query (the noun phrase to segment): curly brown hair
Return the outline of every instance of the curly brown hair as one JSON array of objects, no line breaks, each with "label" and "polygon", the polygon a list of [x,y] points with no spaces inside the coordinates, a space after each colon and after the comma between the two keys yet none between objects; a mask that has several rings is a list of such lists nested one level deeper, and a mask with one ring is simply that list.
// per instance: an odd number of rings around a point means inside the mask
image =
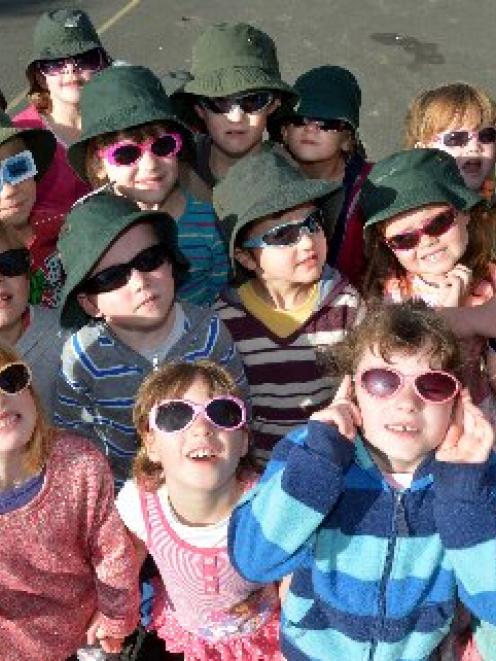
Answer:
[{"label": "curly brown hair", "polygon": [[[367,268],[363,279],[362,292],[365,299],[383,297],[386,280],[391,277],[397,279],[402,287],[407,291],[407,272],[399,262],[394,253],[387,245],[384,240],[384,234],[387,224],[395,218],[393,217],[373,225],[365,230],[364,237],[364,249],[367,260]],[[469,210],[470,220],[468,224],[468,245],[460,262],[472,270],[473,278],[475,282],[479,281],[487,277],[489,264],[494,257],[494,250],[496,231],[496,209],[488,208],[485,203],[481,203]]]},{"label": "curly brown hair", "polygon": [[405,121],[405,130],[404,143],[407,148],[411,148],[429,143],[434,136],[454,126],[462,126],[468,115],[473,112],[479,115],[478,126],[489,125],[494,125],[496,121],[496,106],[493,100],[484,89],[461,82],[456,82],[420,92],[412,101],[408,109]]},{"label": "curly brown hair", "polygon": [[459,344],[456,337],[442,317],[433,309],[428,307],[423,301],[411,300],[400,303],[390,304],[375,301],[367,312],[362,322],[348,333],[344,340],[328,349],[325,355],[327,369],[334,377],[343,377],[347,374],[354,375],[365,351],[375,348],[385,361],[389,362],[395,353],[413,354],[420,351],[427,351],[431,359],[439,363],[436,367],[459,376],[462,366]]},{"label": "curly brown hair", "polygon": [[[145,379],[138,390],[133,411],[133,420],[140,442],[140,446],[133,465],[133,475],[141,486],[148,491],[156,491],[165,481],[161,464],[154,462],[148,457],[146,447],[146,436],[149,431],[148,421],[150,411],[156,403],[168,398],[181,398],[194,382],[199,380],[206,384],[210,396],[230,395],[243,400],[243,396],[229,372],[215,362],[207,360],[201,360],[193,363],[179,362],[162,365]],[[247,455],[241,458],[239,470],[254,470],[256,466],[249,450]]]}]

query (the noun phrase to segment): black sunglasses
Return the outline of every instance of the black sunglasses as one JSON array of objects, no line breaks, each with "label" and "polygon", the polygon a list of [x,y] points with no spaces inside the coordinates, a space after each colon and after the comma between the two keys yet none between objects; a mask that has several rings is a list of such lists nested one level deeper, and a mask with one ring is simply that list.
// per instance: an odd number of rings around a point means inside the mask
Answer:
[{"label": "black sunglasses", "polygon": [[95,72],[105,67],[108,63],[106,58],[101,49],[97,48],[88,51],[70,56],[49,60],[40,60],[37,64],[38,70],[44,75],[57,75],[63,72],[66,68],[69,62],[73,63],[74,68],[80,71],[85,70]]},{"label": "black sunglasses", "polygon": [[24,248],[20,248],[18,249],[11,249],[4,252],[0,253],[0,275],[7,277],[13,277],[23,275],[28,273],[30,268],[30,255],[28,250]]},{"label": "black sunglasses", "polygon": [[161,266],[167,261],[172,262],[167,248],[164,244],[160,243],[151,246],[141,251],[129,262],[113,265],[86,279],[79,287],[79,291],[88,294],[97,294],[110,292],[123,286],[129,281],[132,271],[136,270],[140,272],[150,272],[155,270]]},{"label": "black sunglasses", "polygon": [[296,115],[290,118],[290,122],[293,126],[300,127],[312,125],[318,127],[320,130],[330,132],[342,132],[346,130],[352,130],[352,128],[346,121],[339,119],[320,119]]},{"label": "black sunglasses", "polygon": [[274,95],[269,92],[256,92],[238,96],[215,97],[211,98],[207,97],[202,97],[200,101],[201,105],[213,112],[217,114],[228,114],[234,106],[239,106],[244,113],[251,114],[261,112],[271,104],[274,99]]}]

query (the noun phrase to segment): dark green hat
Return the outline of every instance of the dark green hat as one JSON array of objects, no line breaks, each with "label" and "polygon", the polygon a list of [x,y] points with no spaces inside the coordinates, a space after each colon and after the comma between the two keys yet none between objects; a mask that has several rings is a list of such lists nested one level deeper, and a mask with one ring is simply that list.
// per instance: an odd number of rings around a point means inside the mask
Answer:
[{"label": "dark green hat", "polygon": [[159,238],[167,245],[174,260],[175,269],[181,271],[186,270],[188,263],[179,249],[177,241],[177,225],[173,218],[166,213],[155,211],[143,211],[135,203],[124,197],[106,193],[97,193],[74,207],[67,216],[57,244],[66,276],[66,280],[62,294],[60,318],[61,326],[69,328],[78,328],[88,322],[89,318],[77,302],[77,288],[121,233],[133,225],[145,221],[154,223]]},{"label": "dark green hat", "polygon": [[359,114],[361,102],[361,91],[355,76],[348,70],[342,67],[325,65],[310,70],[300,76],[293,85],[301,97],[294,109],[295,113],[301,116],[323,119],[337,119],[344,120],[356,130],[359,126]]},{"label": "dark green hat", "polygon": [[87,181],[86,166],[86,152],[89,141],[97,136],[124,130],[150,122],[167,121],[177,123],[186,140],[190,140],[190,131],[182,121],[177,118],[171,103],[160,81],[151,70],[141,66],[125,65],[121,66],[110,66],[94,75],[81,91],[80,103],[82,127],[80,139],[68,148],[68,161],[81,178]]},{"label": "dark green hat", "polygon": [[33,41],[33,53],[29,64],[39,60],[48,60],[71,56],[97,48],[104,49],[99,37],[88,15],[82,10],[70,8],[63,8],[47,12],[42,15],[35,27]]},{"label": "dark green hat", "polygon": [[466,187],[455,160],[451,155],[437,149],[412,149],[402,151],[378,162],[372,169],[361,190],[360,203],[366,219],[365,228],[407,211],[433,204],[447,204],[461,211],[467,211],[484,200],[480,195]]},{"label": "dark green hat", "polygon": [[282,81],[275,44],[267,34],[252,26],[244,23],[232,24],[223,23],[210,27],[202,34],[193,47],[191,74],[194,78],[184,86],[184,91],[193,95],[212,97],[227,96],[255,89],[273,90],[291,96],[293,103],[297,98],[294,89]]},{"label": "dark green hat", "polygon": [[229,168],[228,172],[222,181],[213,188],[213,204],[221,225],[222,230],[228,244],[229,254],[232,265],[235,269],[234,246],[236,237],[240,230],[253,221],[271,214],[277,213],[325,196],[340,189],[342,185],[327,181],[307,178],[282,155],[274,150],[265,149],[257,154],[243,158]]},{"label": "dark green hat", "polygon": [[56,140],[51,131],[43,129],[22,129],[14,126],[10,117],[5,113],[0,111],[0,145],[1,145],[15,138],[19,138],[23,140],[28,150],[32,153],[38,172],[34,179],[38,180],[43,176],[52,162],[56,148]]}]

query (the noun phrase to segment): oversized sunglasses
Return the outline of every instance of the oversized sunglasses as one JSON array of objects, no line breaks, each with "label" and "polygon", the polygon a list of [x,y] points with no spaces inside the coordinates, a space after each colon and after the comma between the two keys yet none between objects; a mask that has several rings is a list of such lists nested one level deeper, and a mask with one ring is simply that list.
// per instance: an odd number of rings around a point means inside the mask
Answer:
[{"label": "oversized sunglasses", "polygon": [[321,210],[315,210],[304,219],[302,221],[283,223],[272,228],[261,235],[243,241],[242,248],[288,247],[297,244],[300,240],[303,234],[313,235],[322,231],[322,214]]},{"label": "oversized sunglasses", "polygon": [[79,289],[82,292],[89,294],[99,294],[109,292],[124,286],[129,280],[133,270],[141,272],[151,272],[163,265],[166,261],[170,261],[169,252],[167,248],[164,244],[159,243],[151,246],[139,252],[134,258],[127,262],[111,266],[84,280]]},{"label": "oversized sunglasses", "polygon": [[452,375],[443,371],[428,371],[415,375],[404,374],[392,368],[381,367],[368,369],[358,374],[355,380],[369,395],[381,399],[392,397],[404,386],[406,380],[412,378],[414,391],[425,402],[437,404],[442,404],[455,398],[460,389],[459,381]]},{"label": "oversized sunglasses", "polygon": [[14,362],[6,365],[0,369],[0,392],[9,396],[19,394],[29,386],[31,382],[31,371],[25,363],[19,362]]},{"label": "oversized sunglasses", "polygon": [[32,178],[38,173],[32,153],[28,150],[25,150],[0,161],[0,191],[4,184],[16,185],[27,179]]},{"label": "oversized sunglasses", "polygon": [[202,97],[200,103],[203,107],[217,114],[229,114],[234,107],[238,107],[245,113],[252,114],[261,112],[269,106],[274,99],[274,95],[269,92],[256,92],[239,96],[213,97]]},{"label": "oversized sunglasses", "polygon": [[198,404],[186,399],[175,399],[165,400],[156,404],[151,410],[149,416],[149,428],[165,434],[171,434],[186,430],[200,414],[216,428],[227,431],[233,431],[242,427],[246,421],[246,409],[244,403],[236,397],[225,395],[213,398],[204,404]]},{"label": "oversized sunglasses", "polygon": [[120,141],[101,149],[97,152],[100,157],[105,159],[110,164],[116,166],[130,166],[140,160],[145,152],[150,153],[159,158],[171,158],[177,155],[180,151],[182,147],[182,139],[180,133],[165,133],[161,135],[139,143],[127,140]]},{"label": "oversized sunglasses", "polygon": [[338,119],[319,119],[296,115],[291,117],[290,124],[296,127],[312,126],[316,127],[320,130],[328,132],[342,132],[346,130],[351,130],[350,126],[346,121]]},{"label": "oversized sunglasses", "polygon": [[434,237],[440,236],[448,231],[453,225],[455,221],[457,213],[455,209],[450,209],[435,216],[427,221],[421,228],[414,230],[398,234],[384,239],[385,243],[394,251],[409,250],[417,247],[423,235]]},{"label": "oversized sunglasses", "polygon": [[90,71],[95,72],[105,67],[108,63],[101,49],[97,48],[82,53],[67,57],[59,58],[51,60],[42,60],[38,61],[37,66],[38,70],[44,75],[57,75],[63,73],[66,69],[69,63],[72,63],[74,69],[81,71]]},{"label": "oversized sunglasses", "polygon": [[30,255],[28,249],[22,248],[17,249],[11,249],[0,253],[0,275],[7,277],[13,277],[23,275],[28,273],[30,268]]},{"label": "oversized sunglasses", "polygon": [[463,147],[467,145],[471,139],[475,138],[482,144],[491,144],[496,142],[496,127],[487,127],[476,131],[459,130],[440,133],[435,140],[436,142],[440,142],[447,147]]}]

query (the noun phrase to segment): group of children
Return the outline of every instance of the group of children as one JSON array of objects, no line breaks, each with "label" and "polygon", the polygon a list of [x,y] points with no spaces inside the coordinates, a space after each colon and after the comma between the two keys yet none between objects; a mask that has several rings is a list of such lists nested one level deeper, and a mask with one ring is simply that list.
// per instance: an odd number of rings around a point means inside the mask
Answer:
[{"label": "group of children", "polygon": [[35,30],[33,57],[27,68],[30,105],[13,118],[0,114],[0,654],[2,661],[76,661],[99,649],[113,659],[260,660],[480,661],[496,659],[496,461],[493,448],[496,425],[496,354],[494,169],[496,158],[496,105],[485,91],[461,82],[422,92],[413,100],[406,119],[406,149],[371,165],[359,136],[360,86],[352,72],[329,64],[303,73],[292,87],[281,79],[275,44],[265,32],[244,23],[210,26],[194,44],[191,69],[171,91],[146,67],[112,62],[87,14],[77,9],[58,9],[42,15]]}]

